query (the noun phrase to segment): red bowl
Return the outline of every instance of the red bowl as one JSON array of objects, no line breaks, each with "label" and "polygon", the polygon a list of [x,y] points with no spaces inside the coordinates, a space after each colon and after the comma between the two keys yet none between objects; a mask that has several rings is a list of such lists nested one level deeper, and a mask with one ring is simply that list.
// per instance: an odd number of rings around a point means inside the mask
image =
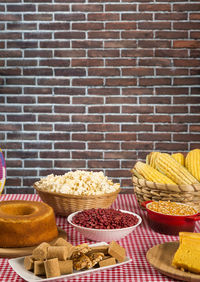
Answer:
[{"label": "red bowl", "polygon": [[[189,232],[193,232],[195,228],[195,225],[196,221],[200,220],[200,213],[197,212],[197,213],[193,215],[183,216],[168,215],[156,212],[149,209],[148,206],[149,202],[150,203],[154,201],[144,201],[146,202],[142,202],[142,206],[146,208],[147,214],[147,220],[150,227],[155,231],[159,233],[170,235],[178,235],[180,231],[181,233],[182,231]],[[184,205],[186,204],[181,204]]]}]

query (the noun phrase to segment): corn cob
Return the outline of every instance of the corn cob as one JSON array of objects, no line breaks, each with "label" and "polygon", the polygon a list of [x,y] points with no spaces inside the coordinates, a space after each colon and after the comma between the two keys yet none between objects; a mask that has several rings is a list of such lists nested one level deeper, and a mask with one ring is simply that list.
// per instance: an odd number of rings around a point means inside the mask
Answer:
[{"label": "corn cob", "polygon": [[157,157],[160,153],[161,152],[151,152],[149,155],[149,165],[154,168],[156,168],[155,163],[155,161]]},{"label": "corn cob", "polygon": [[183,154],[181,153],[175,153],[171,155],[173,158],[183,166],[185,165],[185,159]]},{"label": "corn cob", "polygon": [[196,179],[200,181],[200,149],[195,149],[191,151],[187,154],[185,162],[185,165],[188,170]]},{"label": "corn cob", "polygon": [[138,161],[135,165],[134,167],[139,174],[143,176],[146,180],[151,181],[156,183],[171,184],[177,184],[174,182],[166,176],[161,173],[155,169],[153,168],[149,165],[142,162]]},{"label": "corn cob", "polygon": [[140,174],[138,173],[136,169],[132,168],[131,170],[132,174],[138,178],[139,179],[144,179],[144,177]]},{"label": "corn cob", "polygon": [[156,166],[157,170],[158,170],[170,178],[176,183],[180,185],[183,184],[192,184],[199,183],[196,178],[193,177],[188,170],[175,160],[171,155],[164,153],[163,153],[159,155],[156,160]]}]

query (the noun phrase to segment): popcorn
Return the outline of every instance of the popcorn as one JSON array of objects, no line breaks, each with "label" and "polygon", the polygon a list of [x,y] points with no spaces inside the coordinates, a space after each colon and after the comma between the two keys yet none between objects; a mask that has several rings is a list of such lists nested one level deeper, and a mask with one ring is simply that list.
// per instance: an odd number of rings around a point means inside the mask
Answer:
[{"label": "popcorn", "polygon": [[46,191],[55,192],[66,194],[79,195],[102,195],[102,194],[114,192],[120,188],[120,183],[114,183],[105,176],[103,172],[99,172],[87,171],[78,170],[76,171],[71,171],[62,175],[57,175],[51,174],[45,177],[40,179],[40,181],[36,182],[37,187],[42,190]]}]

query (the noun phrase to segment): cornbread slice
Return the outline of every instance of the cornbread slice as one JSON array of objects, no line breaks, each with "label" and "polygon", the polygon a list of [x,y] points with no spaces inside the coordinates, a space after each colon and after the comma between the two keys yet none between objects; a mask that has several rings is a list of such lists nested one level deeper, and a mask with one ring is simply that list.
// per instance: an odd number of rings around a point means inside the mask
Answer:
[{"label": "cornbread slice", "polygon": [[184,269],[184,270],[196,273],[200,273],[200,243],[200,238],[192,238],[191,234],[188,238],[186,234],[185,238],[183,234],[182,235],[180,245],[174,256],[173,260],[172,261],[172,265],[176,267],[177,268]]}]

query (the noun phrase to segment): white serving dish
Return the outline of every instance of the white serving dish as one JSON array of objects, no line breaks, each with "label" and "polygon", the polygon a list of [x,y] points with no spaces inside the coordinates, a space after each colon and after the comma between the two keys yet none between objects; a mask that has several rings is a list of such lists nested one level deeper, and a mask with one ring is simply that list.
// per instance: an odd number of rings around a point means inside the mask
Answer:
[{"label": "white serving dish", "polygon": [[[133,260],[127,257],[126,257],[124,262],[120,263],[117,263],[113,265],[98,268],[94,268],[87,270],[78,271],[74,270],[73,274],[62,275],[58,277],[50,278],[42,278],[33,274],[33,272],[29,271],[24,268],[24,257],[19,257],[21,258],[16,258],[8,260],[8,261],[10,265],[17,274],[26,281],[30,282],[49,281],[57,281],[62,280],[63,282],[63,278],[66,282],[69,279],[76,278],[79,276],[92,274],[95,272],[99,272],[108,269],[126,264],[132,261]],[[100,242],[102,243],[98,243],[89,245],[90,247],[95,246],[97,246],[108,245],[104,242]]]},{"label": "white serving dish", "polygon": [[119,210],[122,212],[131,214],[137,217],[138,218],[138,222],[136,225],[129,227],[118,229],[96,229],[83,227],[72,223],[72,219],[79,211],[76,212],[69,215],[67,219],[70,224],[85,237],[93,241],[106,242],[110,242],[113,240],[117,241],[123,238],[132,232],[139,226],[142,221],[141,217],[135,213],[129,211]]}]

